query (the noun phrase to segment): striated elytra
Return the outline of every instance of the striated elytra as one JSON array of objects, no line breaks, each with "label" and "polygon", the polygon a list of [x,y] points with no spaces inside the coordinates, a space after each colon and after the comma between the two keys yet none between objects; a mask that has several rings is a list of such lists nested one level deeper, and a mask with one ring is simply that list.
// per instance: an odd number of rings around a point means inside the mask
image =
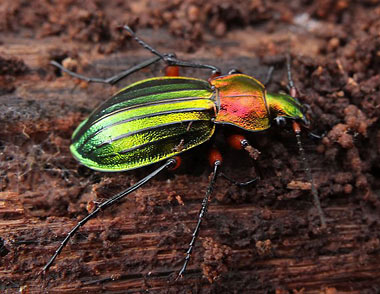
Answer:
[{"label": "striated elytra", "polygon": [[[291,76],[289,55],[287,61],[289,85],[292,95],[267,93],[263,84],[248,75],[234,72],[221,76],[219,68],[212,65],[195,63],[177,59],[174,54],[162,54],[139,38],[128,26],[123,26],[136,41],[156,56],[106,79],[88,77],[72,72],[53,60],[51,64],[74,77],[90,82],[114,84],[133,73],[161,60],[167,64],[167,75],[178,75],[178,67],[188,67],[212,70],[212,76],[208,81],[195,78],[176,76],[166,76],[147,79],[131,84],[118,92],[97,108],[77,127],[72,136],[71,152],[80,163],[94,170],[113,172],[130,170],[166,160],[161,166],[131,186],[101,203],[71,229],[42,270],[42,273],[46,272],[74,234],[84,225],[101,211],[113,205],[141,187],[167,168],[176,168],[180,162],[175,156],[207,141],[212,137],[218,124],[235,126],[246,131],[257,132],[270,128],[273,121],[281,123],[288,119],[292,120],[294,130],[306,173],[311,184],[315,204],[319,211],[322,227],[326,224],[300,138],[301,127],[297,122],[308,125],[302,106],[295,97],[296,91]],[[219,172],[223,157],[218,150],[212,149],[208,158],[213,169],[192,236],[183,265],[177,277],[181,277],[187,268],[204,217],[219,173],[234,184],[241,186],[255,182],[256,178],[244,183],[237,182]],[[250,145],[243,135],[233,135],[228,140],[234,148],[246,150],[251,158],[256,160],[260,152]]]},{"label": "striated elytra", "polygon": [[160,77],[148,79],[134,83],[121,90],[95,110],[75,131],[72,137],[71,151],[75,158],[83,164],[92,169],[103,171],[123,171],[137,168],[169,158],[203,143],[211,138],[214,132],[216,124],[230,124],[248,131],[263,131],[270,127],[272,119],[279,117],[284,117],[307,122],[302,110],[302,105],[294,98],[288,95],[266,93],[265,88],[260,82],[249,76],[242,74],[234,74],[213,78],[208,81],[185,77]]}]

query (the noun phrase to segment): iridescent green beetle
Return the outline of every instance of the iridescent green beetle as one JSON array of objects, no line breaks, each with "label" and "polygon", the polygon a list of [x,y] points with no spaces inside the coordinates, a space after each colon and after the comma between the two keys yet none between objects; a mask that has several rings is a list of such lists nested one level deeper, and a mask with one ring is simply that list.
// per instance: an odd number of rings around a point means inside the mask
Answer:
[{"label": "iridescent green beetle", "polygon": [[[247,131],[258,132],[270,128],[272,121],[286,118],[308,124],[301,105],[296,98],[288,95],[267,93],[263,84],[251,77],[240,73],[233,73],[218,77],[219,69],[211,65],[191,63],[179,60],[173,54],[161,54],[137,37],[129,27],[125,26],[126,30],[144,47],[157,56],[115,76],[105,80],[85,77],[70,71],[55,62],[51,63],[70,75],[91,82],[99,82],[113,84],[132,73],[162,59],[170,66],[192,67],[210,69],[214,72],[213,76],[209,81],[193,78],[174,76],[157,77],[140,81],[125,87],[91,113],[89,117],[80,124],[73,134],[70,149],[77,161],[92,169],[103,171],[124,171],[142,167],[168,159],[163,165],[131,187],[99,205],[96,209],[76,225],[68,234],[42,271],[49,268],[73,234],[90,219],[107,207],[118,201],[141,186],[163,170],[176,164],[175,156],[207,141],[213,136],[217,124],[232,125]],[[188,249],[183,267],[180,271],[179,276],[184,273],[196,240],[203,217],[207,210],[208,200],[213,188],[221,161],[218,153],[212,157],[213,173],[199,215],[198,222]],[[247,140],[239,138],[239,144],[243,147],[249,146]]]},{"label": "iridescent green beetle", "polygon": [[200,79],[181,77],[160,77],[144,80],[133,84],[121,90],[94,111],[75,131],[72,138],[71,152],[79,162],[92,169],[103,171],[123,171],[141,167],[169,158],[205,142],[210,139],[214,132],[216,124],[230,124],[248,131],[262,131],[270,128],[271,118],[280,116],[302,121],[306,120],[298,101],[287,95],[268,94],[262,84],[253,78],[241,73],[213,78],[208,82]]}]

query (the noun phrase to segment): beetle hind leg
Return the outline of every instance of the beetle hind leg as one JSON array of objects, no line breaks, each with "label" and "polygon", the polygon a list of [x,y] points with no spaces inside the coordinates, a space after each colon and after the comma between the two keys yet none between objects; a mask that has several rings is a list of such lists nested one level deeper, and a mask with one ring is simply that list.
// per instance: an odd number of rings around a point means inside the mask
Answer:
[{"label": "beetle hind leg", "polygon": [[167,160],[164,164],[142,179],[136,183],[125,190],[115,195],[102,203],[95,209],[84,218],[76,224],[66,236],[42,270],[39,274],[44,274],[51,266],[60,253],[74,234],[91,219],[95,217],[102,211],[116,203],[148,182],[157,175],[163,171],[163,170],[177,165],[177,160],[174,158],[170,158],[172,159]]},{"label": "beetle hind leg", "polygon": [[222,71],[217,67],[212,65],[199,63],[194,63],[178,59],[177,58],[175,54],[169,53],[161,53],[157,50],[138,37],[135,33],[129,26],[126,25],[122,27],[141,45],[141,46],[149,51],[161,59],[169,66],[189,67],[193,68],[208,69],[212,71],[212,74],[218,73],[219,75]]},{"label": "beetle hind leg", "polygon": [[50,64],[58,68],[62,71],[75,78],[86,81],[86,82],[101,83],[113,85],[117,83],[119,81],[125,78],[131,74],[140,70],[157,62],[161,59],[161,58],[157,56],[142,62],[126,70],[119,73],[108,78],[101,78],[89,77],[79,74],[67,69],[62,65],[59,63],[55,61],[50,61]]}]

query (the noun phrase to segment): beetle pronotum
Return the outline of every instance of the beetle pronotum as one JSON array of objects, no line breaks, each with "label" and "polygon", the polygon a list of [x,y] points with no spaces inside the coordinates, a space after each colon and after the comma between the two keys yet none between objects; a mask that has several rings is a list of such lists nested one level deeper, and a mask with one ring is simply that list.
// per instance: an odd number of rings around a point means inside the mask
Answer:
[{"label": "beetle pronotum", "polygon": [[[138,43],[156,56],[107,79],[93,78],[86,77],[66,69],[56,61],[50,63],[72,76],[90,82],[106,83],[112,85],[131,74],[161,60],[167,64],[167,76],[147,79],[132,84],[122,89],[93,111],[88,118],[79,125],[72,136],[71,152],[79,162],[92,169],[109,172],[130,170],[166,160],[161,166],[132,186],[102,203],[78,223],[67,235],[43,269],[43,273],[49,268],[72,236],[82,226],[101,211],[119,201],[146,183],[167,168],[172,168],[179,164],[175,156],[205,142],[211,138],[218,124],[226,124],[235,126],[246,131],[257,132],[270,128],[272,120],[280,122],[286,119],[292,120],[308,178],[312,185],[312,191],[316,205],[320,212],[322,226],[326,225],[319,203],[317,192],[313,184],[311,173],[306,161],[300,138],[300,123],[308,125],[302,106],[295,97],[296,93],[290,73],[290,62],[288,58],[288,67],[289,83],[291,95],[267,93],[264,85],[252,77],[240,73],[232,72],[222,76],[220,69],[212,65],[193,63],[177,59],[174,54],[162,54],[137,37],[128,26],[123,26]],[[192,237],[184,262],[178,276],[182,276],[186,269],[204,216],[207,211],[208,202],[218,175],[222,161],[221,154],[216,150],[212,150],[210,160],[213,170]],[[201,79],[178,76],[177,67],[190,67],[212,70],[212,77],[207,81]],[[228,139],[235,148],[247,150],[252,158],[256,159],[259,152],[251,146],[243,136],[238,135]]]}]

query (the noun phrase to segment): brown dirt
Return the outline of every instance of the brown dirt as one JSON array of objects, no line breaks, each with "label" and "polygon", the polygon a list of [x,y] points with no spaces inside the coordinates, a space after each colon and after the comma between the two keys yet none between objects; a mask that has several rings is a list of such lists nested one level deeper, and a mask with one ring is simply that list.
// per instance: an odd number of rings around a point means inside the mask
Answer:
[{"label": "brown dirt", "polygon": [[[0,165],[0,289],[1,293],[211,293],[380,293],[380,133],[379,129],[380,101],[380,1],[319,0],[315,1],[214,1],[111,1],[35,1],[13,0],[0,3]],[[207,162],[208,143],[185,154],[183,166],[176,172],[167,172],[137,191],[121,204],[106,211],[83,227],[44,276],[37,275],[65,235],[96,203],[126,188],[150,172],[152,167],[129,172],[110,174],[91,171],[74,160],[69,151],[71,133],[93,108],[123,85],[141,79],[161,74],[162,64],[137,73],[114,87],[83,83],[62,74],[49,65],[49,60],[57,60],[85,75],[106,77],[151,56],[117,27],[128,23],[148,42],[163,52],[176,52],[181,58],[214,64],[226,71],[234,66],[263,81],[270,64],[276,67],[269,91],[286,91],[285,54],[290,50],[293,57],[292,72],[303,103],[308,105],[314,133],[326,135],[320,140],[314,140],[303,134],[303,140],[328,223],[327,230],[320,230],[319,221],[305,177],[294,136],[287,128],[274,127],[262,134],[247,134],[249,141],[261,152],[258,163],[263,179],[256,184],[239,188],[220,178],[187,273],[182,281],[172,282],[171,278],[180,268],[207,184],[210,171]],[[224,134],[234,130],[220,127],[214,141],[224,155],[224,173],[243,180],[256,176],[255,168],[246,153],[231,150],[224,144]],[[185,75],[207,78],[208,73],[189,69],[181,72]]]}]

